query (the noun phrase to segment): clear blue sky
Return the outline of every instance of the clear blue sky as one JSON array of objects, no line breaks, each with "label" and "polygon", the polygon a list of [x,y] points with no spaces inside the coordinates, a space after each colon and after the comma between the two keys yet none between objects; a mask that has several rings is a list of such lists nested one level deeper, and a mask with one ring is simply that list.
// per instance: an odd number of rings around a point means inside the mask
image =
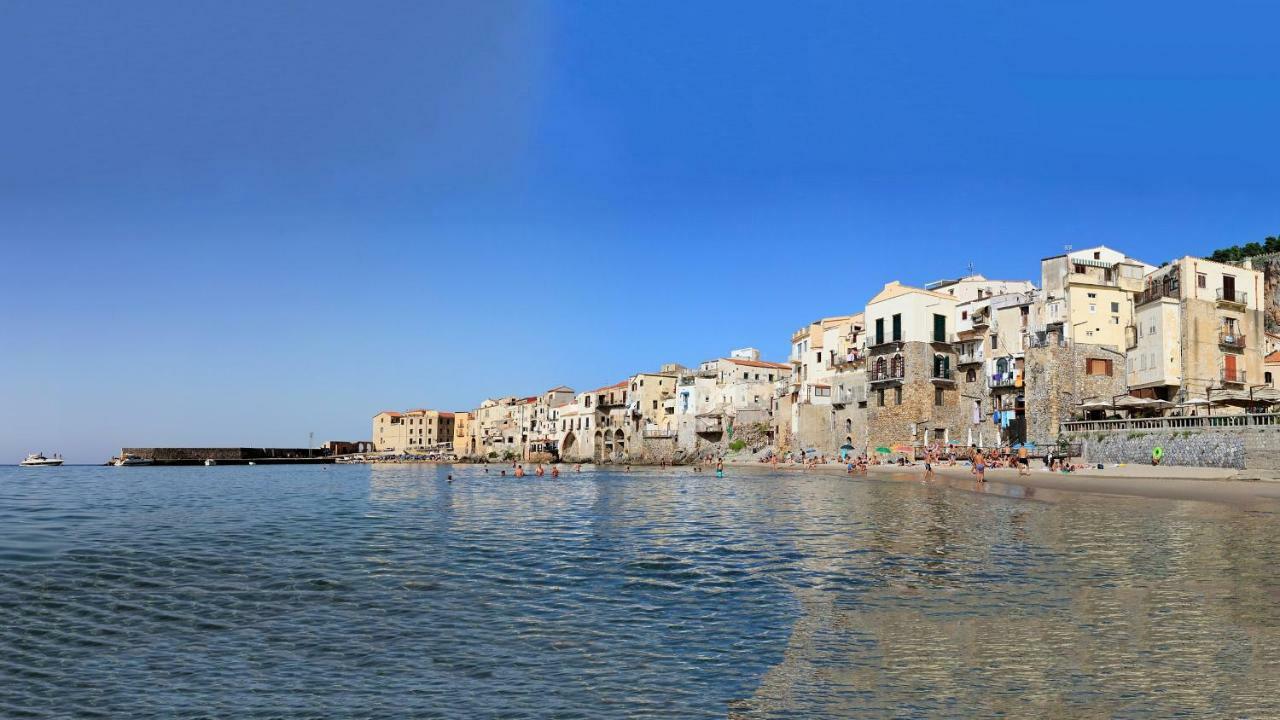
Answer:
[{"label": "clear blue sky", "polygon": [[1152,262],[1280,232],[1280,13],[1273,4],[833,2],[829,3],[175,2],[42,2],[0,3],[0,240],[5,261],[0,293],[0,462],[16,462],[27,450],[61,451],[73,461],[100,462],[122,445],[302,445],[308,438],[368,438],[370,415],[387,407],[471,408],[486,396],[533,393],[562,383],[586,390],[667,361],[693,363],[748,344],[781,358],[792,330],[821,315],[856,311],[885,280],[920,282],[961,273],[971,260],[986,275],[1038,278],[1038,259],[1070,245],[1106,243]]}]

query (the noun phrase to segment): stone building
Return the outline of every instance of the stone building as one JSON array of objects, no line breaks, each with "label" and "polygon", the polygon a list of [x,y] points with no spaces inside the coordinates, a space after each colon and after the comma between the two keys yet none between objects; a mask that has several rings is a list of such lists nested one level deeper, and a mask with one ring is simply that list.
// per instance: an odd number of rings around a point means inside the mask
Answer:
[{"label": "stone building", "polygon": [[843,445],[850,444],[861,452],[865,445],[865,326],[863,313],[821,318],[792,333],[790,363],[793,369],[792,382],[788,387],[786,443],[778,446],[783,452],[808,451],[824,455],[835,455]]},{"label": "stone building", "polygon": [[677,450],[684,456],[699,456],[722,453],[728,444],[738,439],[753,446],[771,443],[774,439],[773,416],[775,387],[793,374],[791,365],[760,360],[759,351],[751,347],[732,351],[729,357],[705,361],[695,369],[683,372],[676,381],[675,396],[672,400],[675,421]]},{"label": "stone building", "polygon": [[1026,440],[1041,447],[1055,443],[1060,435],[1061,423],[1073,419],[1082,403],[1091,401],[1107,403],[1128,391],[1123,370],[1125,355],[1118,349],[1085,343],[1072,343],[1061,337],[1059,329],[1055,327],[1042,336],[1033,336],[1025,352],[1025,395],[1028,411],[1026,421]]},{"label": "stone building", "polygon": [[955,296],[907,286],[895,281],[888,284],[866,305],[868,398],[867,405],[867,437],[870,448],[962,442],[966,427],[962,420],[960,396],[954,371],[957,361],[953,320],[957,303]]},{"label": "stone building", "polygon": [[1265,341],[1262,272],[1192,257],[1182,257],[1149,274],[1138,302],[1135,324],[1129,330],[1126,376],[1132,395],[1178,402],[1195,399],[1207,399],[1215,389],[1247,390],[1265,384]]}]

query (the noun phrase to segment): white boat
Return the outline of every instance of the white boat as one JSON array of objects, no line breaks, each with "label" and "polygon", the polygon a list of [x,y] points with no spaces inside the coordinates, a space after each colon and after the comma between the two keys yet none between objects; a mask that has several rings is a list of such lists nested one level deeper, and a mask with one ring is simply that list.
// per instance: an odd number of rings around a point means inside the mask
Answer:
[{"label": "white boat", "polygon": [[153,464],[152,460],[143,458],[136,455],[128,454],[115,460],[113,464],[118,467],[127,466],[143,466]]},{"label": "white boat", "polygon": [[216,461],[212,459],[207,459],[203,462],[205,466],[214,466],[216,465]]},{"label": "white boat", "polygon": [[40,452],[35,454],[30,454],[19,464],[22,466],[31,467],[54,466],[59,466],[63,464],[63,460],[60,456],[56,455],[52,458],[46,457]]}]

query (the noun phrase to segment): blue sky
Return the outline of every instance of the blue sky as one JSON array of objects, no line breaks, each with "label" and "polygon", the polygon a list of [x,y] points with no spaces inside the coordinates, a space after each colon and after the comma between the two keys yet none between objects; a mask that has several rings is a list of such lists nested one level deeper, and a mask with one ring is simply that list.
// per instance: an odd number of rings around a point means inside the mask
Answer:
[{"label": "blue sky", "polygon": [[301,445],[308,438],[368,438],[370,416],[380,409],[424,406],[466,410],[487,396],[533,393],[562,383],[586,390],[670,360],[690,364],[748,344],[780,359],[791,331],[818,316],[856,311],[885,280],[921,282],[961,273],[970,261],[986,275],[1038,279],[1038,260],[1068,245],[1108,244],[1154,263],[1280,232],[1278,11],[1271,3],[859,3],[147,2],[0,3],[0,243],[7,261],[0,289],[0,462],[16,462],[27,450],[61,451],[73,461],[100,462],[122,445]]}]

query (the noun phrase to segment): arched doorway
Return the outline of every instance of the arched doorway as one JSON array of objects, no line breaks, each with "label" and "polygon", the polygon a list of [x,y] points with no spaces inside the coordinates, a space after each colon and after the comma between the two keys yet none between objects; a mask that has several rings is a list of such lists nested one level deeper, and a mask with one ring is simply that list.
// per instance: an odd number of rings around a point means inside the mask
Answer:
[{"label": "arched doorway", "polygon": [[576,437],[571,430],[565,437],[561,447],[560,458],[563,459],[575,457],[576,449]]},{"label": "arched doorway", "polygon": [[619,428],[616,431],[614,437],[614,457],[619,460],[623,459],[625,452],[625,438],[623,430]]},{"label": "arched doorway", "polygon": [[604,436],[601,431],[597,430],[594,437],[593,458],[596,463],[599,463],[604,457],[604,453],[605,449],[604,444]]}]

